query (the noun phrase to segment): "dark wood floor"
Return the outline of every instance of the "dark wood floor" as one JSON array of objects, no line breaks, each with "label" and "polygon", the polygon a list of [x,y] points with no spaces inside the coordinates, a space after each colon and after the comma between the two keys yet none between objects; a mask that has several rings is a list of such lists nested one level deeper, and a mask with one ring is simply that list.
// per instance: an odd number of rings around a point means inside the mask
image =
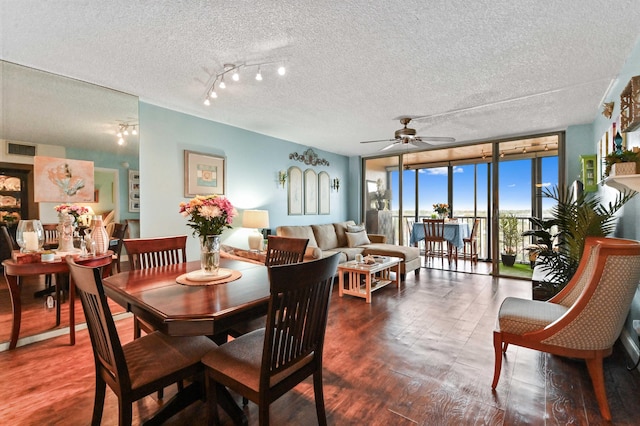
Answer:
[{"label": "dark wood floor", "polygon": [[[350,297],[339,298],[334,288],[326,338],[324,378],[325,403],[330,425],[541,425],[554,424],[597,425],[606,423],[601,419],[584,362],[551,356],[513,346],[509,348],[498,388],[493,393],[490,386],[493,370],[492,332],[500,302],[507,296],[530,297],[530,283],[517,280],[495,280],[488,276],[424,269],[417,278],[410,274],[399,290],[389,286],[375,293],[372,304]],[[41,425],[89,425],[93,403],[94,372],[87,332],[79,331],[76,346],[68,347],[68,336],[63,336],[0,353],[0,424]],[[640,379],[638,371],[628,372],[624,366],[630,361],[618,343],[612,356],[605,361],[606,388],[615,425],[640,425]],[[272,425],[316,425],[312,381],[308,380],[271,405]],[[204,403],[196,403],[169,421],[173,425],[205,423]],[[155,394],[134,405],[134,425],[151,414],[159,405]],[[117,424],[117,400],[112,392],[108,391],[102,424]],[[130,341],[132,334],[132,320],[128,318],[117,322],[122,341]],[[257,409],[252,403],[247,409],[250,424],[257,424]],[[165,399],[174,392],[173,386],[165,392]]]}]

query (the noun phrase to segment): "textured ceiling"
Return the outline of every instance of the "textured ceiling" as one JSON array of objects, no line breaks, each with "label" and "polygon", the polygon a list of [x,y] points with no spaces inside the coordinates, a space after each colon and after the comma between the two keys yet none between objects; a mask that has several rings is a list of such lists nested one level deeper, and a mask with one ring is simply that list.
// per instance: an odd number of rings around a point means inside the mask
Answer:
[{"label": "textured ceiling", "polygon": [[[637,0],[583,0],[555,1],[551,7],[537,0],[427,1],[404,0],[323,2],[315,0],[277,1],[146,1],[114,0],[101,2],[13,0],[0,0],[0,57],[5,60],[61,74],[139,96],[142,101],[309,146],[345,155],[372,155],[385,146],[384,142],[362,145],[359,141],[391,138],[400,125],[394,118],[403,115],[421,116],[410,124],[423,136],[450,136],[464,142],[566,129],[570,125],[590,123],[601,109],[600,102],[640,36],[640,5]],[[285,61],[288,71],[284,79],[271,76],[275,68],[263,67],[264,82],[257,82],[247,72],[207,108],[202,103],[209,84],[225,63]]]}]

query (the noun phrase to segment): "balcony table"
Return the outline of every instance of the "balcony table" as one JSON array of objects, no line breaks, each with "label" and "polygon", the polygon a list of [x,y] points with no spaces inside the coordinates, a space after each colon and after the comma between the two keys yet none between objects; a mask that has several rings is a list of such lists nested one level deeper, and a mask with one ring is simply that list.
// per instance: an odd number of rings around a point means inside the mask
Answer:
[{"label": "balcony table", "polygon": [[[54,261],[47,262],[25,263],[17,263],[11,258],[3,261],[4,273],[8,285],[12,306],[12,327],[9,348],[10,350],[15,349],[18,340],[21,321],[22,306],[21,303],[21,289],[19,283],[19,277],[52,274],[56,274],[56,294],[57,298],[56,317],[56,325],[60,324],[60,292],[61,282],[60,278],[67,276],[69,271],[67,264],[63,257],[57,255]],[[69,315],[70,345],[75,345],[75,313],[74,311],[75,289],[71,282],[69,288]],[[81,264],[90,261],[112,256],[114,252],[108,251],[105,254],[83,258],[78,257],[76,261]]]},{"label": "balcony table", "polygon": [[[451,222],[445,222],[444,235],[445,239],[456,247],[460,249],[464,247],[464,238],[468,238],[470,234],[469,224],[460,222],[455,223]],[[410,240],[410,244],[417,247],[417,243],[425,238],[425,233],[423,223],[424,222],[420,221],[413,224]]]}]

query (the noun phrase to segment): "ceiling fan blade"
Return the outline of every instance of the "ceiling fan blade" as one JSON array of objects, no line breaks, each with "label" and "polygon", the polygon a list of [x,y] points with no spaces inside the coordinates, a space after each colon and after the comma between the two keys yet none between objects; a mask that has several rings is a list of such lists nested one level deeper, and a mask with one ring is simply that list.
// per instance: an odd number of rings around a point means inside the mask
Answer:
[{"label": "ceiling fan blade", "polygon": [[449,137],[436,137],[420,136],[416,136],[416,139],[422,142],[424,142],[430,144],[438,144],[451,143],[455,142],[455,138]]},{"label": "ceiling fan blade", "polygon": [[359,143],[368,143],[385,142],[392,142],[397,140],[395,139],[381,139],[383,140],[378,140],[362,141]]},{"label": "ceiling fan blade", "polygon": [[400,144],[399,142],[395,142],[379,150],[381,151],[385,151],[390,149],[394,147],[395,146]]}]

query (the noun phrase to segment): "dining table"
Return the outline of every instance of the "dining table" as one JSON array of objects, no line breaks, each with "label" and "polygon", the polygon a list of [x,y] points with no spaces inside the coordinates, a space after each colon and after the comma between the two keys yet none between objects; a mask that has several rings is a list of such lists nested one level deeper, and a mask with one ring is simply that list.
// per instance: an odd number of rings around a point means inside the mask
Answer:
[{"label": "dining table", "polygon": [[[53,274],[57,277],[55,283],[56,299],[56,326],[60,325],[60,303],[62,287],[68,283],[69,269],[64,257],[71,254],[79,264],[87,263],[107,257],[112,257],[113,251],[98,255],[81,257],[79,252],[56,252],[52,261],[37,261],[29,263],[20,263],[14,259],[14,253],[19,253],[19,249],[12,253],[12,257],[3,261],[4,274],[8,285],[12,308],[12,325],[9,346],[10,350],[15,349],[18,341],[22,315],[21,289],[20,282],[21,277]],[[73,283],[69,283],[69,323],[70,345],[75,345],[75,312],[74,308],[75,294]]]},{"label": "dining table", "polygon": [[[212,284],[184,281],[185,274],[197,271],[201,266],[200,261],[196,261],[136,270],[124,271],[103,280],[103,285],[107,296],[150,325],[155,329],[170,336],[192,336],[203,335],[208,336],[220,345],[225,343],[229,329],[241,322],[261,317],[267,313],[270,296],[270,288],[267,266],[234,259],[220,258],[220,268],[226,271],[234,271],[237,278],[231,281]],[[192,401],[202,397],[196,385],[186,387],[176,395],[182,402],[176,402],[175,407],[165,407],[156,416],[156,420],[167,418]],[[220,406],[239,424],[246,423],[246,416],[227,391],[221,389],[218,393]]]},{"label": "dining table", "polygon": [[[444,238],[450,243],[457,248],[460,249],[464,247],[464,239],[470,237],[470,231],[468,223],[459,221],[455,222],[449,221],[445,221],[444,226]],[[422,221],[413,224],[410,240],[410,244],[416,247],[418,242],[425,239],[425,229]]]}]

